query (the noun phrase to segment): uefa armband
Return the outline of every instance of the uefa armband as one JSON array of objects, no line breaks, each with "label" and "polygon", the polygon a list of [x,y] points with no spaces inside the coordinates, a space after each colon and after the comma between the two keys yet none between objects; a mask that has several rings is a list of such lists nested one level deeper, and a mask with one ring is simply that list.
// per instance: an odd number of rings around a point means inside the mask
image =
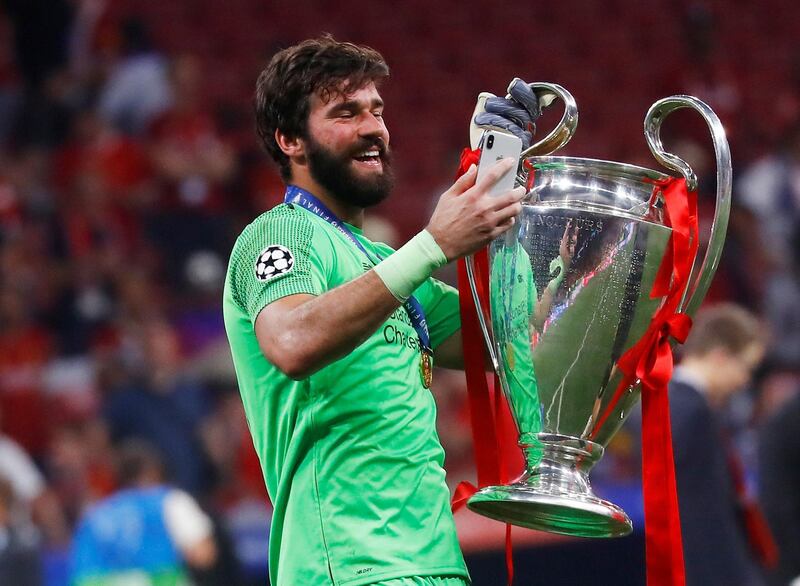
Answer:
[{"label": "uefa armband", "polygon": [[431,234],[427,230],[423,230],[404,245],[374,267],[375,272],[381,279],[392,294],[401,302],[405,302],[420,285],[431,276],[433,271],[447,263],[447,258]]}]

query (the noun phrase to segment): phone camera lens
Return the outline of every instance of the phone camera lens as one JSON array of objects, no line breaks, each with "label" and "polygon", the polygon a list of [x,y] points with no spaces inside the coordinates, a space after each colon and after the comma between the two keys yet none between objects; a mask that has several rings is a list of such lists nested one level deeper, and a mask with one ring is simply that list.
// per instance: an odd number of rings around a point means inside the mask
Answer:
[{"label": "phone camera lens", "polygon": [[495,135],[491,134],[487,137],[487,149],[491,149],[493,146],[494,140],[494,136]]}]

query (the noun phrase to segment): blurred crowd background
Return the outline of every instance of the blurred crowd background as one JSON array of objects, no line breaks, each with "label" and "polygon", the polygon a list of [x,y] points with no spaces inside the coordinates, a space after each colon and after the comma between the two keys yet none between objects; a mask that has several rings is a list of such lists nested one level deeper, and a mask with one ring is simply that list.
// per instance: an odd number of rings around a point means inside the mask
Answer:
[{"label": "blurred crowd background", "polygon": [[[798,391],[800,368],[800,56],[793,24],[800,8],[790,2],[625,0],[498,4],[417,0],[399,3],[304,0],[6,0],[0,3],[0,528],[15,535],[14,547],[0,546],[0,566],[11,563],[20,577],[24,567],[48,584],[65,584],[71,533],[86,506],[116,491],[116,450],[125,439],[144,439],[161,450],[172,482],[192,494],[214,521],[221,556],[207,583],[265,583],[270,508],[243,415],[222,324],[220,299],[229,250],[238,232],[261,211],[281,201],[283,190],[276,169],[258,147],[252,121],[252,92],[257,74],[275,50],[323,32],[379,49],[393,70],[383,90],[399,185],[391,198],[373,213],[366,232],[376,238],[397,245],[423,227],[437,195],[452,181],[478,91],[502,92],[511,78],[561,83],[575,95],[582,117],[576,137],[561,153],[655,166],[640,129],[647,107],[666,94],[689,93],[709,102],[725,123],[734,156],[735,184],[730,235],[708,303],[733,300],[759,314],[770,333],[770,352],[751,389],[734,402],[730,414],[748,470],[754,471],[754,430]],[[435,379],[449,478],[454,483],[473,475],[463,376],[442,371]],[[697,115],[678,113],[664,127],[668,147],[689,159],[700,177],[704,232],[714,212],[715,164],[706,127]],[[636,482],[635,435],[622,432],[597,477],[601,486]],[[561,113],[545,114],[540,133],[554,125]]]}]

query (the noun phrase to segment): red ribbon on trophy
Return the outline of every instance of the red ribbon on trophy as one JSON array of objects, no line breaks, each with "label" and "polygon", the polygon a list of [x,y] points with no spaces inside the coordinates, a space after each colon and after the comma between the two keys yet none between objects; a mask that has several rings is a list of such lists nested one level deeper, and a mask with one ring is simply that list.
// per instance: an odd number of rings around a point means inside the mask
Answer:
[{"label": "red ribbon on trophy", "polygon": [[669,413],[668,385],[673,369],[672,339],[684,343],[691,327],[690,317],[678,311],[687,289],[698,248],[697,194],[688,190],[685,179],[672,179],[655,184],[661,188],[665,206],[665,224],[672,228],[670,240],[651,292],[651,298],[666,297],[643,337],[618,360],[617,365],[625,375],[606,408],[595,423],[591,437],[599,430],[629,387],[639,381],[642,387],[642,456],[647,582],[648,586],[684,586],[685,575]]},{"label": "red ribbon on trophy", "polygon": [[[515,426],[496,374],[490,386],[485,369],[485,350],[476,308],[468,281],[465,260],[458,260],[458,284],[460,304],[462,339],[474,454],[477,472],[478,487],[466,481],[458,483],[451,504],[453,512],[459,510],[478,489],[486,486],[504,484],[517,472],[521,472],[523,460],[516,446]],[[488,261],[486,248],[474,254],[477,293],[484,307],[488,308]],[[478,164],[481,150],[463,149],[457,177],[465,174],[472,164]],[[512,584],[514,575],[511,536],[511,525],[506,524],[506,561],[508,584]]]}]

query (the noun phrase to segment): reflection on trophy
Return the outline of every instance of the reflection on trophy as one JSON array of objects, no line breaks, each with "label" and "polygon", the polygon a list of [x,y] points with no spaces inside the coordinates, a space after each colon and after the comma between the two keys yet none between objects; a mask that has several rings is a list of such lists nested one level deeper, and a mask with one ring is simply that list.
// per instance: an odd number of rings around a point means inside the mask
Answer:
[{"label": "reflection on trophy", "polygon": [[[515,525],[570,535],[600,537],[622,536],[632,531],[631,521],[621,508],[594,495],[587,475],[640,396],[639,380],[628,380],[618,362],[645,336],[666,297],[650,295],[670,245],[671,228],[664,206],[664,188],[673,178],[667,174],[632,165],[590,159],[531,155],[552,152],[568,141],[577,123],[577,110],[571,95],[558,85],[534,84],[534,90],[559,97],[567,105],[561,123],[550,135],[524,153],[517,181],[529,187],[515,228],[492,243],[488,252],[488,307],[480,307],[473,264],[467,263],[481,325],[498,375],[515,420],[526,461],[526,473],[512,485],[484,487],[467,502],[471,511]],[[709,106],[691,96],[674,96],[655,103],[645,119],[645,136],[657,161],[684,178],[691,191],[697,182],[689,164],[663,150],[659,134],[662,121],[674,110],[689,107],[699,112],[710,128],[717,157],[717,199],[716,214],[705,258],[694,269],[677,311],[692,314],[708,288],[720,256],[728,220],[731,183],[730,154],[722,125]]]}]

